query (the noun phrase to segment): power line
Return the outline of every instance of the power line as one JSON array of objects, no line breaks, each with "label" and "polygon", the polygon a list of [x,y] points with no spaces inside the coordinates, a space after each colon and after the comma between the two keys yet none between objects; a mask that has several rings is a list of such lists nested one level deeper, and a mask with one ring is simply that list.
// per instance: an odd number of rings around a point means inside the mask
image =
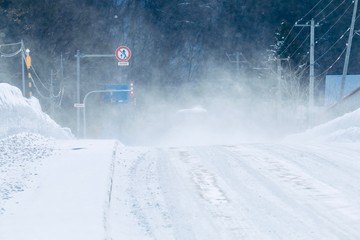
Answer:
[{"label": "power line", "polygon": [[298,52],[305,43],[307,40],[308,42],[308,40],[310,36],[310,34],[307,35],[307,36],[296,50],[290,57],[291,58]]},{"label": "power line", "polygon": [[321,76],[327,72],[332,68],[333,68],[333,67],[340,59],[345,52],[347,48],[346,45],[345,47],[338,57],[336,59],[330,66],[331,67],[329,67],[324,71],[320,74],[315,77],[319,77]]},{"label": "power line", "polygon": [[20,45],[20,49],[12,53],[6,53],[2,51],[1,52],[1,48],[5,47],[9,47],[14,46],[21,44],[21,41],[20,43],[16,43],[4,44],[0,44],[0,57],[4,57],[8,58],[13,57],[17,55],[22,52],[22,48]]},{"label": "power line", "polygon": [[350,8],[351,6],[351,5],[349,5],[342,15],[338,18],[332,26],[318,39],[323,39],[333,28],[342,18],[347,12]]},{"label": "power line", "polygon": [[301,18],[295,23],[297,23],[301,21],[308,15],[313,11],[311,10],[313,10],[324,0],[321,0],[310,10]]},{"label": "power line", "polygon": [[44,96],[39,89],[33,78],[31,76],[30,80],[31,78],[31,81],[33,84],[36,90],[40,97],[44,98],[45,99],[51,99],[50,95],[48,98],[48,96]]},{"label": "power line", "polygon": [[31,65],[31,69],[39,82],[40,82],[44,89],[45,88],[49,93],[50,91],[51,90],[47,87],[45,85],[41,80],[36,71],[34,67],[32,66]]},{"label": "power line", "polygon": [[10,58],[15,56],[22,52],[22,51],[21,47],[19,50],[13,53],[4,53],[0,51],[0,55],[1,57]]},{"label": "power line", "polygon": [[0,48],[3,47],[10,46],[21,45],[22,43],[23,42],[18,42],[16,43],[2,44],[0,44]]},{"label": "power line", "polygon": [[[342,5],[347,1],[345,0],[343,0],[339,5],[328,14],[322,19],[319,21],[320,23],[330,16],[332,14]],[[348,8],[353,4],[351,3]]]},{"label": "power line", "polygon": [[316,62],[322,58],[336,45],[345,35],[350,29],[349,27],[340,37],[335,43],[331,46],[319,57],[314,61]]},{"label": "power line", "polygon": [[290,35],[295,26],[294,24],[292,27],[285,38],[284,38],[283,42],[284,44]]},{"label": "power line", "polygon": [[327,9],[334,0],[332,0],[323,8],[322,9],[318,14],[317,14],[313,17],[314,19],[319,16],[319,15],[325,11],[325,9]]},{"label": "power line", "polygon": [[[288,45],[279,55],[280,56],[287,50],[296,39],[301,33],[303,31],[304,27],[302,27],[300,31],[298,33],[294,38]],[[293,25],[295,26],[298,24]]]}]

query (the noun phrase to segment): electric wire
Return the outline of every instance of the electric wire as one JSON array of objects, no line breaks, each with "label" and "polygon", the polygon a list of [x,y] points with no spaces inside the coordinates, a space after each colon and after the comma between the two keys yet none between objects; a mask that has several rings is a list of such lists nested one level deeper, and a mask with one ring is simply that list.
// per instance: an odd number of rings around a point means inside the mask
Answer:
[{"label": "electric wire", "polygon": [[32,66],[31,65],[31,69],[34,74],[39,82],[40,82],[44,89],[45,88],[49,93],[50,91],[51,90],[47,87],[45,85],[41,80],[36,71],[34,67]]},{"label": "electric wire", "polygon": [[[345,35],[349,30],[350,32],[350,26],[340,37],[327,51],[315,60],[315,63],[324,56],[339,42]],[[360,15],[356,17],[355,22],[360,18]],[[346,49],[348,45],[347,46],[347,42],[345,48]]]},{"label": "electric wire", "polygon": [[[332,14],[341,6],[347,1],[345,0],[343,0],[339,5],[328,14],[324,17],[318,22],[320,23],[324,21],[326,19]],[[348,7],[347,9],[349,9],[352,5],[353,1]]]},{"label": "electric wire", "polygon": [[[316,5],[294,24],[290,31],[287,35],[283,41],[284,44],[286,40],[289,36],[293,29],[299,21],[301,21],[315,9],[322,1],[322,0],[316,4]],[[343,0],[338,6],[323,18],[320,22],[323,21],[337,10],[340,6],[344,4],[346,0]],[[315,17],[319,16],[324,10],[330,6],[330,4],[335,0],[331,0],[319,13],[315,15]],[[282,55],[289,47],[295,40],[300,34],[297,34],[293,40],[279,55]],[[296,53],[306,41],[306,38],[301,44],[299,48],[291,55],[291,57],[295,55]],[[349,5],[345,12],[340,18],[345,14],[350,7],[352,5]],[[335,24],[340,20],[338,19]],[[304,29],[302,28],[300,31],[301,31]],[[309,36],[308,34],[307,39]],[[333,24],[332,28],[334,26]]]},{"label": "electric wire", "polygon": [[283,41],[282,39],[283,44],[284,44],[290,35],[296,24],[294,24],[284,39]]},{"label": "electric wire", "polygon": [[319,77],[326,73],[331,69],[332,69],[335,64],[340,60],[342,56],[345,52],[347,48],[347,46],[345,46],[345,47],[338,57],[337,58],[330,66],[331,67],[329,67],[324,71],[316,76],[314,77]]},{"label": "electric wire", "polygon": [[327,9],[331,4],[334,0],[332,0],[323,8],[322,9],[319,13],[314,16],[314,18],[316,18],[326,10],[324,9]]},{"label": "electric wire", "polygon": [[308,42],[308,40],[310,36],[310,32],[300,45],[294,52],[290,57],[291,58],[298,52],[305,43],[307,40]]},{"label": "electric wire", "polygon": [[300,31],[298,33],[294,38],[288,45],[279,55],[280,56],[286,51],[297,38],[301,33],[304,29],[304,27],[302,27]]},{"label": "electric wire", "polygon": [[320,0],[315,6],[306,13],[303,17],[299,19],[296,23],[301,21],[315,9],[323,0]]},{"label": "electric wire", "polygon": [[[0,44],[0,57],[4,57],[8,58],[13,57],[21,53],[23,61],[25,61],[25,57],[24,50],[23,42],[17,42],[19,43]],[[59,102],[58,104],[60,107],[64,93],[64,89],[60,89],[58,93],[56,95],[52,94],[47,86],[43,83],[37,73],[34,67],[32,65],[31,68],[30,68],[43,88],[44,88],[49,92],[50,92],[50,97],[44,95],[40,90],[36,82],[32,77],[30,74],[30,79],[35,89],[39,96],[45,99],[49,99],[53,100],[54,99],[59,98]],[[21,45],[20,49],[12,53],[4,53],[1,49],[1,48],[15,46],[17,45]],[[58,73],[59,72],[55,73],[58,74]]]},{"label": "electric wire", "polygon": [[340,37],[337,41],[333,44],[319,57],[314,61],[316,62],[322,58],[336,45],[345,35],[350,29],[349,27]]},{"label": "electric wire", "polygon": [[17,55],[22,52],[22,49],[19,49],[19,50],[13,53],[4,53],[0,51],[0,55],[1,57],[5,57],[8,58],[13,57]]},{"label": "electric wire", "polygon": [[62,102],[64,94],[64,88],[62,88],[61,92],[60,90],[61,93],[59,101],[57,105],[59,106],[57,107],[61,107]]},{"label": "electric wire", "polygon": [[40,97],[44,98],[45,99],[51,99],[50,95],[48,98],[48,96],[44,96],[39,89],[33,78],[31,76],[30,80],[31,78],[31,81],[33,84],[36,90]]},{"label": "electric wire", "polygon": [[9,46],[13,46],[18,45],[23,43],[21,42],[17,42],[19,43],[14,43],[4,44],[0,44],[0,48],[4,46],[4,47]]},{"label": "electric wire", "polygon": [[344,12],[335,22],[320,38],[318,39],[323,39],[333,28],[342,18],[347,12],[350,8],[351,6],[350,4],[348,7]]}]

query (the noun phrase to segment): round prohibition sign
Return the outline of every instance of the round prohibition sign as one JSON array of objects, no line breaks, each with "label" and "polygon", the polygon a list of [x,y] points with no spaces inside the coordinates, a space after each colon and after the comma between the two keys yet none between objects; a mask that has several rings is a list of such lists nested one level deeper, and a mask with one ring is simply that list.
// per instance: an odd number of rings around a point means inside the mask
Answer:
[{"label": "round prohibition sign", "polygon": [[131,50],[126,46],[121,46],[116,49],[115,54],[116,58],[121,62],[125,62],[130,60],[129,59],[131,58]]}]

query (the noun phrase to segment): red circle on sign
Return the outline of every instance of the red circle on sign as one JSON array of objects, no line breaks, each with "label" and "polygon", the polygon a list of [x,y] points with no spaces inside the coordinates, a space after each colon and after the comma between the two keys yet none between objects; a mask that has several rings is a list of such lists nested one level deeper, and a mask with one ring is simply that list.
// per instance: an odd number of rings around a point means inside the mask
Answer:
[{"label": "red circle on sign", "polygon": [[121,46],[116,49],[115,54],[116,58],[121,62],[125,62],[129,60],[131,57],[131,50],[126,46]]}]

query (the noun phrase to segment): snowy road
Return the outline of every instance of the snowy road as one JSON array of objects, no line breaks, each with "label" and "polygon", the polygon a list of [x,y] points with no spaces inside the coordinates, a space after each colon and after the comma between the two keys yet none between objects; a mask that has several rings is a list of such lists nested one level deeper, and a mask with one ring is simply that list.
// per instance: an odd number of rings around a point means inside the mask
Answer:
[{"label": "snowy road", "polygon": [[[5,186],[0,203],[0,239],[9,240],[35,239],[40,240],[51,240],[146,239],[186,240],[231,239],[311,240],[360,239],[360,143],[300,145],[296,144],[243,144],[235,146],[207,146],[166,148],[146,147],[126,147],[114,141],[72,140],[68,141],[55,141],[50,144],[52,150],[39,158],[35,155],[14,155],[19,149],[5,147],[0,162],[13,167],[1,168],[0,177]],[[36,146],[36,153],[42,153],[40,141]],[[16,156],[10,162],[8,156]],[[17,166],[21,167],[20,172],[16,173]],[[18,186],[22,188],[19,193]]]},{"label": "snowy road", "polygon": [[236,146],[187,147],[163,149],[139,148],[131,148],[119,149],[114,171],[112,199],[110,207],[108,238],[115,239],[155,239],[304,239],[359,239],[360,231],[360,149],[358,144],[309,146],[272,144],[249,144]]}]

